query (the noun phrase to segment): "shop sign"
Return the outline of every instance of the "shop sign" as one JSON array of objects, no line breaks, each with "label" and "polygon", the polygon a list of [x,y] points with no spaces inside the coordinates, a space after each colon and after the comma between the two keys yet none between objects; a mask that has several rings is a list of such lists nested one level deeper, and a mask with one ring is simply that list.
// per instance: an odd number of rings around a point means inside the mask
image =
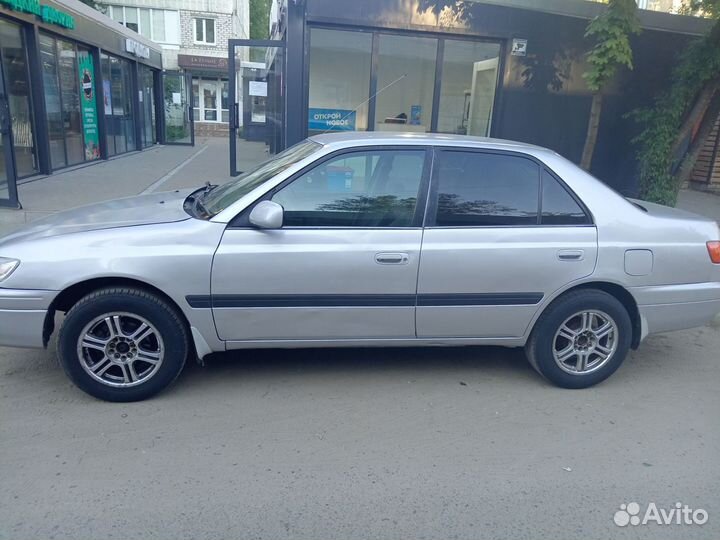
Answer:
[{"label": "shop sign", "polygon": [[126,38],[126,51],[138,57],[143,58],[150,58],[150,48],[130,38]]},{"label": "shop sign", "polygon": [[15,11],[32,14],[38,17],[44,22],[48,24],[52,24],[70,29],[75,29],[75,21],[73,16],[45,4],[40,4],[39,0],[0,0],[0,3]]},{"label": "shop sign", "polygon": [[351,110],[318,108],[309,108],[309,118],[308,129],[320,131],[354,131],[356,123],[356,112]]},{"label": "shop sign", "polygon": [[85,145],[85,156],[86,160],[93,160],[101,158],[100,157],[97,108],[95,96],[95,90],[94,85],[95,81],[94,72],[94,67],[91,55],[86,51],[78,51],[78,67],[80,82],[80,95],[82,122]]},{"label": "shop sign", "polygon": [[228,71],[228,61],[227,57],[216,57],[193,55],[178,54],[178,66],[182,68],[194,69],[201,69],[225,71]]}]

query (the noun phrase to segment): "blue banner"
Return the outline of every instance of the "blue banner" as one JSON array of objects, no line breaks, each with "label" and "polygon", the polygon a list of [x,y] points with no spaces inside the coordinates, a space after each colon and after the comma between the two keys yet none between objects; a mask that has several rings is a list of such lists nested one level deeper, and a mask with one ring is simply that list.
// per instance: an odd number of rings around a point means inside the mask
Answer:
[{"label": "blue banner", "polygon": [[309,116],[308,129],[312,131],[354,131],[356,123],[356,112],[350,110],[318,108],[309,108]]}]

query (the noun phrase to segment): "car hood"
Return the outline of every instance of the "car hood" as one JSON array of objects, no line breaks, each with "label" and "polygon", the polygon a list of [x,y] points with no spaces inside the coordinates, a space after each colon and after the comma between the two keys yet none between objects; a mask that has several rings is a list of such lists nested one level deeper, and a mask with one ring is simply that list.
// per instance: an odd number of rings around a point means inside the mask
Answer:
[{"label": "car hood", "polygon": [[178,191],[148,194],[118,199],[79,207],[50,215],[35,221],[7,236],[0,239],[0,244],[88,231],[182,221],[190,218],[183,208],[184,199],[194,190],[187,189]]}]

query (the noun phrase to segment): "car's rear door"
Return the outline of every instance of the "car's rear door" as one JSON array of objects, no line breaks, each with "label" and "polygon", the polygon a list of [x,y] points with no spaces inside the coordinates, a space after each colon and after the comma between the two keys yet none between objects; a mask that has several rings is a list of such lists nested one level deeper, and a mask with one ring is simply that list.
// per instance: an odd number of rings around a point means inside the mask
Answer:
[{"label": "car's rear door", "polygon": [[597,234],[589,214],[559,178],[532,157],[523,154],[476,149],[445,148],[436,150],[430,196],[422,248],[418,285],[417,334],[419,338],[446,337],[519,337],[523,335],[543,298],[569,283],[593,273],[597,252]]},{"label": "car's rear door", "polygon": [[291,340],[394,339],[415,338],[415,299],[424,209],[429,181],[429,166],[433,151],[424,147],[372,147],[342,151],[321,159],[280,186],[265,198],[278,203],[284,207],[284,225],[278,230],[258,230],[242,223],[227,228],[215,256],[212,274],[212,306],[219,337],[227,341]]}]

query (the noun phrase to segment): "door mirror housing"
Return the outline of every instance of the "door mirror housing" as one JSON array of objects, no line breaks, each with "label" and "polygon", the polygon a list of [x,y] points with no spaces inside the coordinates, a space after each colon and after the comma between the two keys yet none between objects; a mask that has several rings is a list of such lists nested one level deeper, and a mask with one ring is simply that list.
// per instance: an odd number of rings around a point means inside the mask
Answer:
[{"label": "door mirror housing", "polygon": [[280,229],[283,225],[283,218],[284,212],[283,208],[280,204],[267,200],[260,202],[254,207],[249,216],[249,222],[255,227],[263,229]]}]

